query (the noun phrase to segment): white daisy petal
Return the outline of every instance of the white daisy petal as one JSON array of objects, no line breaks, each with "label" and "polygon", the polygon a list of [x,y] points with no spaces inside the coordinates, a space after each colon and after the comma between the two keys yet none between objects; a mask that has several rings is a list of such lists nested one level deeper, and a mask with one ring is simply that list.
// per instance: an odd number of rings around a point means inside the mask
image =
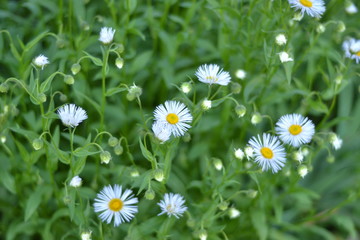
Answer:
[{"label": "white daisy petal", "polygon": [[[192,116],[189,110],[183,103],[175,101],[166,101],[164,105],[160,105],[155,108],[154,115],[156,124],[162,125],[161,127],[167,130],[162,130],[162,132],[167,131],[176,137],[183,136],[187,130],[191,127],[188,123],[192,122]],[[160,135],[164,140],[168,133],[164,136]],[[159,135],[158,129],[155,129],[158,135]]]},{"label": "white daisy petal", "polygon": [[42,55],[37,56],[33,61],[36,66],[41,68],[43,70],[46,65],[50,63],[47,57],[41,54]]},{"label": "white daisy petal", "polygon": [[297,9],[295,10],[300,10],[302,15],[305,13],[311,16],[312,17],[320,18],[321,16],[325,11],[326,10],[325,5],[323,0],[288,0],[291,7]]},{"label": "white daisy petal", "polygon": [[185,201],[181,195],[179,194],[170,193],[166,193],[164,196],[164,200],[162,200],[158,203],[159,207],[160,205],[161,211],[158,215],[161,215],[165,213],[170,217],[173,215],[174,216],[177,218],[181,217],[183,213],[188,209],[186,208],[188,207],[184,206]]},{"label": "white daisy petal", "polygon": [[262,137],[259,135],[250,139],[248,144],[254,149],[254,158],[255,162],[261,166],[263,171],[267,171],[267,170],[271,169],[273,173],[277,172],[285,165],[286,159],[286,153],[284,148],[281,144],[279,140],[276,136],[272,136],[269,134],[263,133]]},{"label": "white daisy petal", "polygon": [[195,74],[198,77],[199,81],[210,84],[227,85],[230,83],[231,79],[230,74],[219,67],[219,66],[215,64],[211,64],[209,65],[205,64],[200,66],[197,70]]},{"label": "white daisy petal", "polygon": [[114,227],[118,226],[124,222],[129,222],[134,216],[134,214],[138,212],[138,207],[135,205],[139,200],[133,195],[131,190],[126,189],[122,195],[122,186],[116,185],[112,188],[110,185],[103,188],[101,192],[97,194],[97,198],[95,198],[94,209],[95,212],[101,212],[99,216],[102,221],[110,224],[114,218]]},{"label": "white daisy petal", "polygon": [[310,142],[315,132],[315,127],[311,120],[299,114],[289,114],[281,117],[277,123],[275,128],[276,132],[281,140],[285,143],[293,146],[294,147],[298,147],[302,145],[302,144],[306,144]]},{"label": "white daisy petal", "polygon": [[64,125],[70,127],[74,127],[78,126],[81,122],[88,118],[86,111],[80,107],[78,107],[74,104],[66,104],[58,109],[57,112],[61,120]]},{"label": "white daisy petal", "polygon": [[345,55],[347,58],[354,59],[358,64],[360,61],[360,40],[356,40],[356,39],[351,38],[349,39],[344,41],[342,45],[342,47],[345,53]]}]

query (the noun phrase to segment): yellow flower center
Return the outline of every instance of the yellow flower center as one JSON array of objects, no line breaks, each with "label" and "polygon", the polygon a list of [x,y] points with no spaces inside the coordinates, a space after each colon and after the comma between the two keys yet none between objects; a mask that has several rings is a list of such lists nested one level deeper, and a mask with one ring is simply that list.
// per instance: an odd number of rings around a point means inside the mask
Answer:
[{"label": "yellow flower center", "polygon": [[171,124],[175,124],[179,122],[179,118],[176,114],[172,113],[169,113],[166,118],[167,122],[169,122]]},{"label": "yellow flower center", "polygon": [[312,5],[313,5],[311,1],[307,0],[300,0],[300,2],[303,6],[308,7],[312,7]]},{"label": "yellow flower center", "polygon": [[359,51],[354,54],[360,57],[360,51]]},{"label": "yellow flower center", "polygon": [[302,131],[302,127],[299,125],[291,125],[288,130],[289,130],[289,132],[293,135],[297,135],[301,133]]},{"label": "yellow flower center", "polygon": [[213,80],[214,82],[218,81],[218,78],[213,76],[207,76],[206,79],[209,80]]},{"label": "yellow flower center", "polygon": [[115,198],[113,200],[112,198],[108,205],[110,209],[111,210],[116,212],[120,211],[123,207],[123,201],[119,200],[121,199]]},{"label": "yellow flower center", "polygon": [[174,211],[174,210],[171,204],[168,204],[166,207],[167,211],[171,213]]},{"label": "yellow flower center", "polygon": [[273,153],[273,152],[270,148],[266,147],[262,147],[260,151],[263,156],[264,157],[268,159],[272,159],[274,154]]}]

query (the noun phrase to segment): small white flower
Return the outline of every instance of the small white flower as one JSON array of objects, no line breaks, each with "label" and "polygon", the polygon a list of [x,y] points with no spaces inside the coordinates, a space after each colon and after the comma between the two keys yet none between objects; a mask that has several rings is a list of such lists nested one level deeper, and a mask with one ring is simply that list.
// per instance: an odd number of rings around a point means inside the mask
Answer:
[{"label": "small white flower", "polygon": [[41,54],[42,55],[37,56],[33,61],[35,65],[43,70],[46,65],[50,63],[47,57]]},{"label": "small white flower", "polygon": [[299,175],[303,178],[307,175],[308,171],[308,169],[305,165],[301,165],[300,167],[299,165],[298,171]]},{"label": "small white flower", "polygon": [[183,136],[187,130],[191,127],[188,123],[192,123],[191,122],[193,118],[188,109],[183,103],[176,101],[166,101],[164,105],[162,104],[156,107],[154,114],[155,120],[162,124],[176,137]]},{"label": "small white flower", "polygon": [[280,52],[279,54],[278,52],[280,60],[282,63],[287,62],[292,62],[293,60],[293,58],[290,58],[288,53],[286,52]]},{"label": "small white flower", "polygon": [[152,126],[152,130],[157,139],[158,139],[163,143],[169,140],[171,133],[168,127],[164,123],[157,121],[155,121]]},{"label": "small white flower", "polygon": [[95,212],[102,212],[99,216],[103,222],[107,222],[107,225],[111,223],[112,219],[114,219],[114,225],[115,227],[125,222],[129,222],[134,216],[134,214],[138,212],[138,208],[136,204],[138,203],[138,199],[133,195],[131,190],[127,189],[122,193],[122,186],[116,185],[115,183],[114,188],[110,185],[103,188],[101,192],[97,194],[97,197],[95,198],[94,209]]},{"label": "small white flower", "polygon": [[245,78],[247,74],[244,70],[240,69],[239,69],[235,72],[235,76],[240,79],[242,80],[245,79]]},{"label": "small white flower", "polygon": [[351,2],[347,4],[346,3],[345,11],[349,14],[354,14],[358,12],[358,10],[355,4]]},{"label": "small white flower", "polygon": [[283,34],[278,34],[275,39],[277,44],[277,45],[281,46],[286,44],[287,43],[287,39],[285,35]]},{"label": "small white flower", "polygon": [[212,102],[213,101],[209,100],[206,99],[202,101],[201,106],[203,110],[209,110],[212,106]]},{"label": "small white flower", "polygon": [[281,117],[276,124],[275,129],[281,140],[285,143],[293,146],[294,147],[298,147],[303,144],[306,144],[310,142],[315,132],[315,127],[311,120],[299,114],[288,114]]},{"label": "small white flower", "polygon": [[81,186],[82,184],[82,179],[78,176],[74,176],[71,180],[69,185],[76,188]]},{"label": "small white flower", "polygon": [[301,150],[297,151],[296,150],[293,154],[294,159],[300,162],[302,162],[304,158],[304,156]]},{"label": "small white flower", "polygon": [[210,84],[227,85],[230,83],[231,79],[230,74],[219,67],[219,66],[215,64],[211,64],[209,65],[205,64],[200,66],[197,70],[195,74],[198,78],[199,81]]},{"label": "small white flower", "polygon": [[185,201],[181,195],[179,194],[170,193],[166,193],[164,196],[164,200],[162,200],[157,204],[159,205],[161,209],[161,213],[157,214],[160,215],[166,213],[169,217],[173,215],[174,216],[177,218],[181,217],[183,213],[188,209],[186,208],[188,207],[184,206]]},{"label": "small white flower", "polygon": [[325,26],[326,25],[320,24],[319,24],[316,29],[317,32],[320,33],[324,33],[326,29]]},{"label": "small white flower", "polygon": [[320,18],[323,13],[324,13],[326,9],[323,0],[288,0],[291,7],[297,9],[295,10],[300,10],[302,15],[305,13],[311,16],[312,17]]},{"label": "small white flower", "polygon": [[104,44],[108,44],[112,42],[113,41],[114,33],[115,35],[115,30],[110,27],[102,27],[100,33],[99,41],[100,41]]},{"label": "small white flower", "polygon": [[338,137],[335,133],[331,133],[329,137],[330,142],[334,148],[336,150],[340,149],[342,145],[343,142],[341,138]]},{"label": "small white flower", "polygon": [[221,160],[217,158],[216,158],[213,160],[213,164],[216,170],[220,171],[223,167],[223,164]]},{"label": "small white flower", "polygon": [[301,12],[297,12],[293,15],[295,16],[289,21],[292,21],[292,24],[289,24],[292,26],[293,25],[293,21],[301,21],[303,18],[303,14]]},{"label": "small white flower", "polygon": [[191,84],[189,82],[185,82],[183,83],[182,83],[181,87],[181,91],[186,94],[190,92],[192,88]]},{"label": "small white flower", "polygon": [[355,59],[356,63],[359,63],[360,61],[360,40],[356,40],[356,39],[351,38],[349,39],[344,41],[342,46],[346,57],[351,59]]},{"label": "small white flower", "polygon": [[64,125],[70,127],[74,127],[78,126],[81,122],[88,118],[88,117],[85,110],[80,107],[78,107],[74,104],[66,104],[58,109],[57,112],[61,120]]},{"label": "small white flower", "polygon": [[238,149],[234,149],[234,154],[237,159],[242,160],[245,155],[243,151],[239,148]]},{"label": "small white flower", "polygon": [[83,232],[81,235],[81,240],[91,240],[91,236],[92,232],[90,231],[88,232]]},{"label": "small white flower", "polygon": [[248,144],[254,149],[255,161],[257,163],[261,166],[263,171],[267,171],[267,170],[271,169],[273,173],[277,172],[285,165],[286,159],[286,154],[285,149],[282,145],[279,140],[276,136],[272,136],[269,134],[263,133],[262,137],[259,135],[250,139]]},{"label": "small white flower", "polygon": [[246,159],[252,158],[254,153],[254,149],[251,147],[250,146],[246,146],[244,149],[246,157],[248,158]]},{"label": "small white flower", "polygon": [[302,147],[300,150],[302,154],[304,157],[308,156],[309,152],[309,151],[308,147]]},{"label": "small white flower", "polygon": [[241,213],[240,211],[233,207],[229,208],[229,217],[232,219],[239,217]]}]

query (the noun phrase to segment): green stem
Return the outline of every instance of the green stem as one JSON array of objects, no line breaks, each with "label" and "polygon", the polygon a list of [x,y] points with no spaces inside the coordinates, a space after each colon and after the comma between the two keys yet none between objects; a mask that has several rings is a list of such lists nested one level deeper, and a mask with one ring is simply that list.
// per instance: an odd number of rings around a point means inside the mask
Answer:
[{"label": "green stem", "polygon": [[101,112],[100,127],[100,131],[103,131],[104,129],[105,108],[106,104],[106,71],[108,66],[109,48],[105,46],[105,50],[103,54],[103,58],[102,73],[102,93],[101,108]]}]

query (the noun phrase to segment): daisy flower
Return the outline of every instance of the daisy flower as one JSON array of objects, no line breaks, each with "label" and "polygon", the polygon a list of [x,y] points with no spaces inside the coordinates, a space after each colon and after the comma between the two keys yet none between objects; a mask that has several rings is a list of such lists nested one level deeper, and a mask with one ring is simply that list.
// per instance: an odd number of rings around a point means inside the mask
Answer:
[{"label": "daisy flower", "polygon": [[167,125],[158,121],[155,121],[152,126],[152,129],[156,138],[160,140],[162,144],[163,143],[170,139],[171,133],[168,127],[166,126]]},{"label": "daisy flower", "polygon": [[156,107],[154,114],[155,120],[164,125],[165,129],[166,127],[170,133],[176,137],[184,135],[187,130],[191,127],[188,123],[190,123],[193,118],[188,109],[184,104],[177,101],[166,101],[164,105],[162,104]]},{"label": "daisy flower", "polygon": [[207,83],[211,85],[211,84],[228,85],[228,84],[231,80],[230,74],[219,67],[219,66],[215,64],[211,64],[209,65],[205,64],[200,66],[197,70],[195,74],[201,82]]},{"label": "daisy flower", "polygon": [[286,161],[286,155],[285,150],[279,140],[276,136],[272,136],[269,134],[264,133],[261,138],[259,135],[250,139],[248,144],[254,149],[254,154],[255,162],[261,166],[263,171],[267,171],[267,170],[271,169],[273,173],[278,172],[284,165]]},{"label": "daisy flower", "polygon": [[324,0],[288,0],[291,7],[297,9],[295,10],[300,10],[302,15],[304,14],[304,12],[312,17],[320,18],[321,16],[325,11],[325,5],[323,1]]},{"label": "daisy flower", "polygon": [[41,54],[42,55],[37,56],[33,61],[33,62],[35,65],[43,70],[46,65],[50,63],[47,57]]},{"label": "daisy flower", "polygon": [[107,222],[109,225],[114,217],[114,227],[118,226],[124,222],[129,222],[134,216],[134,214],[138,212],[138,207],[134,204],[138,203],[138,199],[133,195],[131,190],[127,189],[122,193],[122,186],[117,185],[115,184],[113,188],[111,185],[104,187],[102,191],[98,193],[96,199],[95,197],[94,210],[96,212],[102,212],[99,216],[103,222]]},{"label": "daisy flower", "polygon": [[160,207],[162,212],[158,214],[158,216],[163,214],[166,213],[169,217],[172,215],[176,217],[177,218],[181,217],[183,213],[188,209],[186,208],[188,207],[184,206],[185,201],[181,195],[179,194],[169,193],[171,194],[166,193],[164,196],[164,200],[161,200],[158,204]]},{"label": "daisy flower", "polygon": [[104,44],[108,44],[112,42],[113,41],[114,33],[115,35],[115,30],[110,27],[105,27],[101,28],[99,40],[100,41]]},{"label": "daisy flower", "polygon": [[62,122],[65,126],[71,127],[75,127],[79,125],[82,121],[88,118],[86,111],[80,107],[78,107],[74,104],[66,104],[58,109],[57,112]]},{"label": "daisy flower", "polygon": [[356,40],[356,39],[351,38],[349,39],[344,41],[342,46],[346,57],[351,59],[355,59],[356,63],[359,63],[360,61],[360,40]]},{"label": "daisy flower", "polygon": [[294,147],[298,147],[303,144],[306,144],[310,142],[315,132],[315,127],[311,120],[299,114],[288,114],[281,117],[276,124],[275,129],[280,138],[284,143],[292,145]]}]

